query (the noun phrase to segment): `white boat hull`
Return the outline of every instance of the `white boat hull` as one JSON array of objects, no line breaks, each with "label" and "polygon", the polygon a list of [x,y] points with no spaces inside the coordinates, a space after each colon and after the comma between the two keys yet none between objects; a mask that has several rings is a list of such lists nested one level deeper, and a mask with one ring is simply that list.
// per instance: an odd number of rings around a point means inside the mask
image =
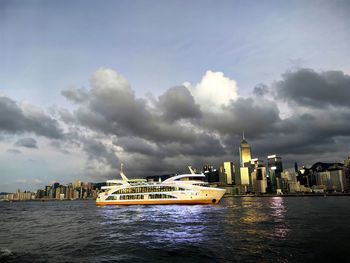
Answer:
[{"label": "white boat hull", "polygon": [[193,191],[186,191],[164,192],[163,194],[171,195],[173,197],[168,199],[166,198],[158,199],[152,198],[152,199],[148,196],[155,193],[142,194],[144,199],[120,200],[120,196],[115,196],[115,200],[110,200],[106,199],[111,195],[107,193],[101,193],[96,200],[96,205],[100,206],[113,205],[156,205],[179,204],[217,204],[225,193],[226,190],[218,188],[200,187],[202,189],[193,189]]}]

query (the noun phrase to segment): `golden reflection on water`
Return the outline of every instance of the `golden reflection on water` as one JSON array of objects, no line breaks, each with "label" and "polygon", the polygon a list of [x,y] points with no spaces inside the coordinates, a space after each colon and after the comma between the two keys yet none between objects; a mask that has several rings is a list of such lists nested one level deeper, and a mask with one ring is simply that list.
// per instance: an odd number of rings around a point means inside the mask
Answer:
[{"label": "golden reflection on water", "polygon": [[[242,198],[226,199],[225,202],[230,212],[227,216],[227,232],[231,233],[232,237],[241,241],[239,250],[243,253],[252,256],[261,257],[258,262],[271,262],[264,256],[271,253],[271,248],[268,244],[267,240],[282,240],[286,239],[289,232],[290,231],[286,217],[287,207],[285,197],[264,197],[260,198],[256,197],[244,197]],[[285,262],[283,258],[278,258],[277,262]]]},{"label": "golden reflection on water", "polygon": [[269,199],[269,203],[271,211],[271,215],[275,223],[279,223],[275,225],[273,236],[275,237],[282,238],[284,239],[290,231],[286,217],[287,208],[285,204],[285,198],[281,197],[273,197]]},{"label": "golden reflection on water", "polygon": [[234,226],[239,221],[244,227],[238,231],[245,231],[248,235],[267,236],[273,238],[285,239],[290,230],[286,218],[287,207],[286,206],[284,197],[268,197],[264,198],[250,197],[243,197],[245,198],[228,200],[227,204],[231,212],[227,219],[227,224]]},{"label": "golden reflection on water", "polygon": [[244,213],[241,219],[244,223],[250,224],[254,224],[262,222],[269,220],[269,216],[264,210],[264,205],[260,202],[258,202],[256,198],[251,197],[247,197],[242,200],[242,206],[244,209]]}]

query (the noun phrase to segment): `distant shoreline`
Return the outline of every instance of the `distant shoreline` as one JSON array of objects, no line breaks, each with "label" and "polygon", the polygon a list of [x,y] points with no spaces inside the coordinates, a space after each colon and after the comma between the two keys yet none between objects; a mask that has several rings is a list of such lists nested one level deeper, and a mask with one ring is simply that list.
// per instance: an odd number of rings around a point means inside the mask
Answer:
[{"label": "distant shoreline", "polygon": [[314,193],[316,194],[310,193],[307,193],[303,194],[284,194],[280,195],[274,194],[256,194],[258,195],[253,194],[249,194],[237,195],[227,194],[223,196],[223,198],[236,197],[234,198],[249,197],[318,197],[322,196],[326,197],[331,196],[350,196],[350,193]]},{"label": "distant shoreline", "polygon": [[95,201],[96,200],[92,198],[88,198],[86,199],[61,199],[63,200],[59,199],[40,199],[24,200],[0,200],[0,202],[42,202],[59,201],[93,201],[91,200]]},{"label": "distant shoreline", "polygon": [[[224,198],[233,198],[254,197],[252,198],[260,197],[311,197],[335,197],[350,196],[350,193],[326,193],[324,194],[285,194],[281,195],[273,194],[262,194],[256,195],[252,194],[236,195],[227,194],[222,197]],[[88,198],[86,199],[61,199],[63,200],[57,199],[43,199],[23,200],[0,200],[0,202],[46,202],[73,201],[94,201],[96,200],[92,198]]]}]

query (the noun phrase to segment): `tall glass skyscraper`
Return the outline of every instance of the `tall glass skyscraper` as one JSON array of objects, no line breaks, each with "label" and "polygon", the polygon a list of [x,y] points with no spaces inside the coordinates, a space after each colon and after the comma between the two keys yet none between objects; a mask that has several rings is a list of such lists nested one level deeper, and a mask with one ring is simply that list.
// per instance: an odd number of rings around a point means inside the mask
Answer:
[{"label": "tall glass skyscraper", "polygon": [[240,144],[239,150],[240,154],[240,166],[242,167],[246,167],[245,164],[251,161],[251,150],[250,146],[246,140],[245,141],[244,132],[243,134],[243,138]]},{"label": "tall glass skyscraper", "polygon": [[269,191],[274,192],[278,190],[276,189],[281,189],[282,185],[281,184],[281,175],[283,171],[282,158],[276,155],[270,155],[267,157],[268,163],[268,172],[269,178],[268,183],[269,187]]}]

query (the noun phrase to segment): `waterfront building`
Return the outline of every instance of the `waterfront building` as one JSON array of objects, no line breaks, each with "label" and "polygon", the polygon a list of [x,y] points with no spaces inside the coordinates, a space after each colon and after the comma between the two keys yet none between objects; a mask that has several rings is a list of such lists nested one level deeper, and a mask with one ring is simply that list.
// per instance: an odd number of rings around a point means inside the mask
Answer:
[{"label": "waterfront building", "polygon": [[55,199],[60,199],[60,188],[56,188],[55,191]]},{"label": "waterfront building", "polygon": [[346,191],[349,189],[349,185],[347,183],[346,176],[344,170],[344,164],[340,163],[329,163],[317,162],[309,168],[304,166],[299,170],[297,178],[301,185],[308,187],[317,186],[325,186],[326,191]]},{"label": "waterfront building", "polygon": [[261,193],[266,193],[267,185],[267,179],[266,168],[263,161],[257,158],[253,158],[255,159],[251,159],[250,166],[248,167],[250,176],[250,191],[254,193],[263,194]]},{"label": "waterfront building", "polygon": [[8,194],[7,194],[5,199],[9,201],[13,201],[14,199],[14,194],[12,193]]},{"label": "waterfront building", "polygon": [[246,188],[249,184],[250,179],[249,172],[249,168],[247,167],[240,167],[240,184]]},{"label": "waterfront building", "polygon": [[51,198],[52,194],[51,195],[52,189],[51,185],[47,185],[46,187],[45,185],[45,197],[50,198]]},{"label": "waterfront building", "polygon": [[74,190],[73,195],[73,199],[79,199],[80,197],[80,192],[76,190]]},{"label": "waterfront building", "polygon": [[336,170],[332,170],[320,172],[316,173],[316,185],[321,186],[325,186],[325,189],[328,191],[345,192],[343,191],[348,190],[346,186],[345,174],[344,173],[342,169],[338,169]]},{"label": "waterfront building", "polygon": [[35,193],[29,192],[31,191],[27,191],[21,192],[21,191],[19,188],[15,193],[7,195],[7,200],[22,201],[32,200],[35,199]]},{"label": "waterfront building", "polygon": [[221,172],[220,174],[222,175],[220,179],[220,182],[231,185],[235,184],[234,177],[235,179],[235,167],[233,163],[234,162],[229,161],[225,161],[227,162],[224,162],[222,167]]},{"label": "waterfront building", "polygon": [[36,195],[35,198],[37,199],[41,199],[45,197],[45,190],[39,189],[36,191]]},{"label": "waterfront building", "polygon": [[204,165],[203,168],[203,173],[205,176],[205,180],[210,183],[215,183],[220,182],[219,175],[219,171],[212,165]]},{"label": "waterfront building", "polygon": [[74,197],[74,189],[72,184],[71,183],[67,185],[65,194],[65,198],[68,199],[73,199]]},{"label": "waterfront building", "polygon": [[81,187],[82,183],[80,180],[77,180],[73,183],[73,187],[76,189]]},{"label": "waterfront building", "polygon": [[268,178],[268,191],[274,193],[278,191],[282,191],[282,187],[281,176],[283,169],[282,158],[275,154],[273,155],[269,155],[267,158]]},{"label": "waterfront building", "polygon": [[247,191],[250,184],[250,172],[248,167],[250,163],[251,159],[251,150],[250,146],[246,140],[245,141],[244,131],[243,133],[242,140],[239,147],[240,165],[240,174],[239,178],[240,180],[240,184],[244,187],[245,191]]},{"label": "waterfront building", "polygon": [[295,193],[300,192],[300,185],[298,181],[297,180],[297,176],[293,168],[292,169],[286,170],[284,170],[281,174],[281,191],[284,193]]},{"label": "waterfront building", "polygon": [[241,142],[240,145],[239,149],[240,161],[240,167],[245,167],[245,164],[250,162],[251,160],[251,150],[250,146],[246,140],[245,139],[244,134],[243,132],[243,137]]}]

